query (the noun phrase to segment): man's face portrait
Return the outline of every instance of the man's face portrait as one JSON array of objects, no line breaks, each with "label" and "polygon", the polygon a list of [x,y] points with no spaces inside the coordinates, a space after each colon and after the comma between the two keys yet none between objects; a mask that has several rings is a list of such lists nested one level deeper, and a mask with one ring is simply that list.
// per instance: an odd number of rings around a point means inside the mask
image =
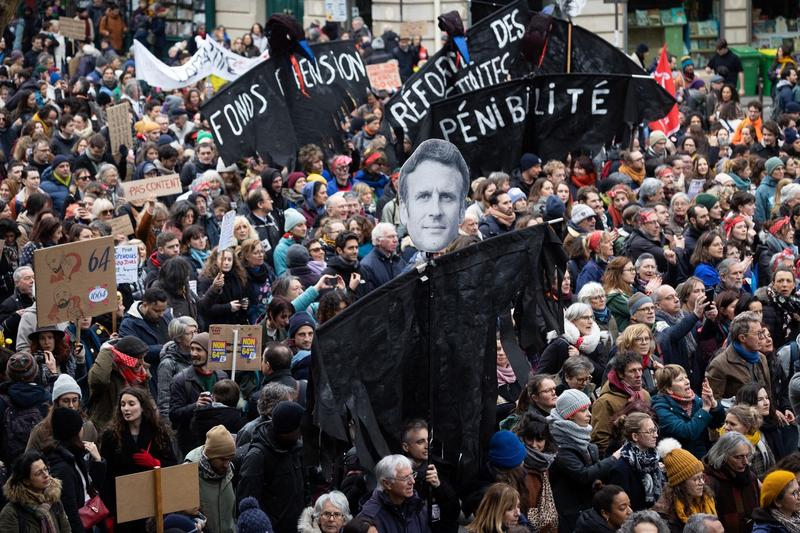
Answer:
[{"label": "man's face portrait", "polygon": [[[400,211],[401,221],[406,224],[410,236],[417,249],[427,252],[439,252],[452,242],[458,234],[458,228],[465,215],[465,178],[456,161],[451,166],[436,160],[423,158],[410,173],[401,172],[401,190]],[[446,143],[440,140],[430,140],[425,143],[433,142]],[[425,142],[418,149],[423,149]],[[456,149],[455,154],[459,155]]]}]

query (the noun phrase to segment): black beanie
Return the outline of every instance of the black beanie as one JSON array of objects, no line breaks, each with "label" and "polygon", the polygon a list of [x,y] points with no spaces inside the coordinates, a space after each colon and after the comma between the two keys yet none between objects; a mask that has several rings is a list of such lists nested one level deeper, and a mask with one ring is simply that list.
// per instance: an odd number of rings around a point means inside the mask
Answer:
[{"label": "black beanie", "polygon": [[276,434],[281,435],[292,433],[300,428],[302,417],[304,413],[304,408],[298,403],[290,401],[282,401],[277,404],[273,410],[272,415],[272,426]]},{"label": "black beanie", "polygon": [[79,434],[83,425],[83,421],[79,412],[69,408],[59,407],[54,409],[51,418],[53,437],[58,441],[71,441]]}]

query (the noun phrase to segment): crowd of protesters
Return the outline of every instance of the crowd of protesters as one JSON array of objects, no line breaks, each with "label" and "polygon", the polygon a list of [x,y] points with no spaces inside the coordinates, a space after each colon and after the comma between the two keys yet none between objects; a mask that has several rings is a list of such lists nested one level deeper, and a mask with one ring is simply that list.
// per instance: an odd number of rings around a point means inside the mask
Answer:
[{"label": "crowd of protesters", "polygon": [[[541,353],[527,353],[531,375],[518,377],[498,339],[496,423],[479,476],[467,480],[429,454],[430,430],[425,420],[409,420],[400,436],[402,446],[371,469],[362,467],[353,448],[331,466],[318,464],[320,440],[307,411],[313,338],[318,327],[422,259],[400,218],[399,168],[411,153],[412,139],[397,139],[384,117],[385,95],[370,93],[343,125],[345,150],[332,154],[313,144],[300,147],[295,168],[276,168],[257,156],[223,163],[199,108],[209,95],[205,82],[168,93],[140,82],[125,48],[133,35],[177,65],[193,52],[191,38],[165,51],[163,9],[143,5],[127,20],[117,5],[95,2],[77,11],[86,24],[88,40],[77,48],[58,34],[57,7],[25,8],[0,39],[0,293],[0,455],[3,482],[0,530],[29,532],[144,531],[155,526],[152,519],[117,523],[116,477],[186,462],[198,464],[201,506],[165,516],[165,530],[212,532],[455,532],[464,526],[470,533],[532,532],[800,532],[800,457],[796,416],[800,403],[800,250],[800,197],[797,70],[789,50],[782,50],[774,66],[778,97],[767,118],[759,102],[740,104],[735,63],[723,41],[708,85],[695,77],[689,58],[676,65],[682,126],[673,137],[655,130],[602,160],[579,155],[560,162],[525,153],[512,174],[499,171],[473,181],[463,224],[444,254],[530,225],[545,224],[560,237],[569,258],[559,296],[565,308],[563,333],[553,332]],[[103,236],[139,247],[138,280],[118,287],[117,312],[48,327],[37,327],[35,250]],[[420,42],[387,30],[376,39],[360,18],[346,31],[331,23],[307,29],[310,41],[354,37],[367,63],[397,59],[404,80],[428,57]],[[230,373],[209,368],[210,324],[260,324],[264,346],[260,370]],[[121,182],[178,173],[184,193],[141,201],[126,200]],[[133,144],[112,151],[105,109],[117,103],[129,103]],[[267,46],[261,24],[249,33],[231,41],[221,26],[211,36],[241,55],[256,56]],[[233,246],[218,249],[222,216],[234,209]],[[127,216],[134,234],[113,235],[111,219]],[[109,510],[109,517],[93,522],[91,510],[98,496]]]}]

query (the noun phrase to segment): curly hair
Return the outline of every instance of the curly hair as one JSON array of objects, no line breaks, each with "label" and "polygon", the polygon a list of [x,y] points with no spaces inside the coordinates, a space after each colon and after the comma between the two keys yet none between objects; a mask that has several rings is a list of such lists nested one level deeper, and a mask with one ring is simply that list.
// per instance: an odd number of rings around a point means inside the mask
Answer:
[{"label": "curly hair", "polygon": [[121,400],[124,395],[129,395],[135,397],[139,403],[142,411],[141,418],[141,423],[148,426],[152,432],[156,443],[161,449],[169,449],[172,445],[172,436],[170,430],[160,417],[155,407],[155,402],[147,390],[139,387],[126,387],[121,390],[117,399],[117,404],[114,413],[113,419],[107,431],[110,431],[117,446],[121,447],[124,433],[128,430],[128,424],[124,419],[121,412],[120,405]]}]

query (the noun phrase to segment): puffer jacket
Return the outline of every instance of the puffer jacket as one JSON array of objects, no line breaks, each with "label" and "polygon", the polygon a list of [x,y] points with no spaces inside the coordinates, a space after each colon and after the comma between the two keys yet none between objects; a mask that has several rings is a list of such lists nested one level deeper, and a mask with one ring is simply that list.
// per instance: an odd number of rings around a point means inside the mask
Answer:
[{"label": "puffer jacket", "polygon": [[163,420],[169,421],[170,387],[173,380],[177,374],[191,365],[190,353],[183,353],[177,343],[173,341],[169,341],[163,345],[160,355],[160,360],[158,368],[158,387],[157,406],[160,414]]}]

